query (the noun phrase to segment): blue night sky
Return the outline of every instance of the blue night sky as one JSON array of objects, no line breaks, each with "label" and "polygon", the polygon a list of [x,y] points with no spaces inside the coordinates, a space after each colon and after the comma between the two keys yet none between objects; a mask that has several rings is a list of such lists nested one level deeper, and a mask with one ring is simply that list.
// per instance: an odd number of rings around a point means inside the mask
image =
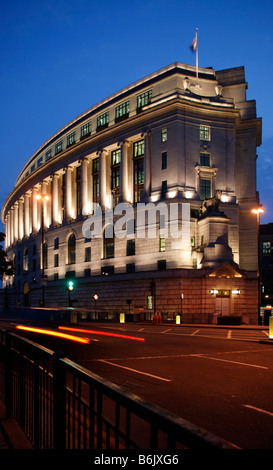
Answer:
[{"label": "blue night sky", "polygon": [[247,100],[256,99],[257,116],[263,118],[262,146],[258,148],[257,183],[260,199],[266,211],[261,217],[261,223],[273,222],[272,192],[273,142],[272,110],[273,44],[273,0],[256,1],[186,0],[99,0],[15,0],[11,2],[1,2],[0,31],[1,60],[0,65],[1,100],[0,115],[1,148],[0,207],[13,188],[17,177],[23,166],[41,144],[68,122],[104,98],[143,77],[176,61],[195,66],[195,56],[189,48],[198,26],[199,67],[212,67],[216,70],[244,66],[248,85]]}]

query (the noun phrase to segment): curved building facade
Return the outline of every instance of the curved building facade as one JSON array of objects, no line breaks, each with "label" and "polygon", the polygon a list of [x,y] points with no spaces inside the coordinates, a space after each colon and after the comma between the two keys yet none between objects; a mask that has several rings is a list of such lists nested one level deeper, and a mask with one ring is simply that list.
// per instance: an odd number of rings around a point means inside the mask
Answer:
[{"label": "curved building facade", "polygon": [[[147,319],[158,313],[169,318],[178,313],[184,322],[203,322],[216,321],[217,316],[238,316],[246,323],[256,323],[258,318],[258,292],[257,273],[258,249],[256,217],[250,211],[258,205],[256,189],[256,148],[261,144],[261,119],[257,118],[255,101],[247,101],[244,67],[218,71],[208,68],[199,69],[198,78],[194,67],[175,63],[132,84],[94,106],[66,125],[45,142],[28,161],[19,175],[14,189],[7,198],[2,209],[2,220],[5,225],[5,250],[15,266],[15,275],[3,280],[18,305],[67,306],[73,297],[77,307],[106,312],[111,315],[123,312],[138,313]],[[73,279],[73,292],[67,290],[67,279]]]}]

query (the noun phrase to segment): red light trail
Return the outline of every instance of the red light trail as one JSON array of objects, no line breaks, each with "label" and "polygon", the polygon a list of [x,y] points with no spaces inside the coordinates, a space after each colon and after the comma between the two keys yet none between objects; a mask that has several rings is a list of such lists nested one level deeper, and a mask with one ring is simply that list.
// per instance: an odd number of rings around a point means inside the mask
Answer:
[{"label": "red light trail", "polygon": [[116,337],[124,339],[128,339],[136,341],[144,342],[146,340],[143,338],[125,335],[114,333],[105,332],[101,332],[93,330],[84,329],[68,327],[60,326],[58,326],[59,329],[77,332],[84,333],[100,335],[114,337]]},{"label": "red light trail", "polygon": [[70,335],[63,333],[38,328],[22,326],[23,325],[16,325],[16,329],[32,332],[37,333],[53,336],[58,337],[65,339],[74,341],[85,344],[89,344],[90,340],[87,338],[83,338],[72,335]]}]

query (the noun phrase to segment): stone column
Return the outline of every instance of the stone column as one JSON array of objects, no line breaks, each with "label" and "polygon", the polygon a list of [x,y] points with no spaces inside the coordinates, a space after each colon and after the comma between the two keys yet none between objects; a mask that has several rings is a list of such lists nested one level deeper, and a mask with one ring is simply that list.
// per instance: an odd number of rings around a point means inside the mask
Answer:
[{"label": "stone column", "polygon": [[28,193],[27,192],[24,196],[24,235],[25,237],[29,237],[30,222],[29,213],[29,201],[30,197]]},{"label": "stone column", "polygon": [[24,236],[24,215],[23,204],[23,200],[21,197],[19,200],[19,224],[18,228],[19,234],[19,239],[22,240]]},{"label": "stone column", "polygon": [[14,205],[14,223],[13,221],[14,229],[14,241],[15,243],[18,239],[18,202],[16,201]]},{"label": "stone column", "polygon": [[55,173],[52,177],[52,187],[51,202],[52,222],[53,226],[57,226],[60,222],[60,218],[59,197],[59,175]]},{"label": "stone column", "polygon": [[88,160],[84,158],[81,162],[81,214],[84,216],[89,214],[88,205],[88,170],[89,164]]},{"label": "stone column", "polygon": [[38,203],[37,199],[38,189],[35,187],[33,187],[32,190],[32,230],[33,234],[37,233],[38,231],[38,211],[37,207]]},{"label": "stone column", "polygon": [[67,221],[69,221],[73,218],[72,215],[72,174],[73,168],[69,166],[66,168],[65,179],[65,189],[66,193],[65,198],[66,203],[65,204],[65,217]]}]

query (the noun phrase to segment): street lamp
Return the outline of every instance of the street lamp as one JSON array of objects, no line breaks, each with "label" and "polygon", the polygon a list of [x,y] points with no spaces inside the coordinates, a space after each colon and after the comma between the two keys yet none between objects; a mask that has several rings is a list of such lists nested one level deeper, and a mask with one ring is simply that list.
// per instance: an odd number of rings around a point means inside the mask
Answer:
[{"label": "street lamp", "polygon": [[257,269],[258,289],[258,321],[259,323],[260,313],[261,293],[260,278],[260,256],[259,237],[260,218],[260,214],[263,213],[264,213],[264,209],[260,206],[256,207],[258,208],[252,209],[252,213],[256,214],[257,220],[257,234],[258,254],[258,262]]},{"label": "street lamp", "polygon": [[44,272],[45,266],[44,239],[44,207],[45,201],[49,200],[49,196],[47,195],[41,194],[37,194],[36,198],[42,202],[41,207],[42,211],[41,224],[42,244],[42,304],[43,308],[45,305],[45,301],[44,282]]}]

